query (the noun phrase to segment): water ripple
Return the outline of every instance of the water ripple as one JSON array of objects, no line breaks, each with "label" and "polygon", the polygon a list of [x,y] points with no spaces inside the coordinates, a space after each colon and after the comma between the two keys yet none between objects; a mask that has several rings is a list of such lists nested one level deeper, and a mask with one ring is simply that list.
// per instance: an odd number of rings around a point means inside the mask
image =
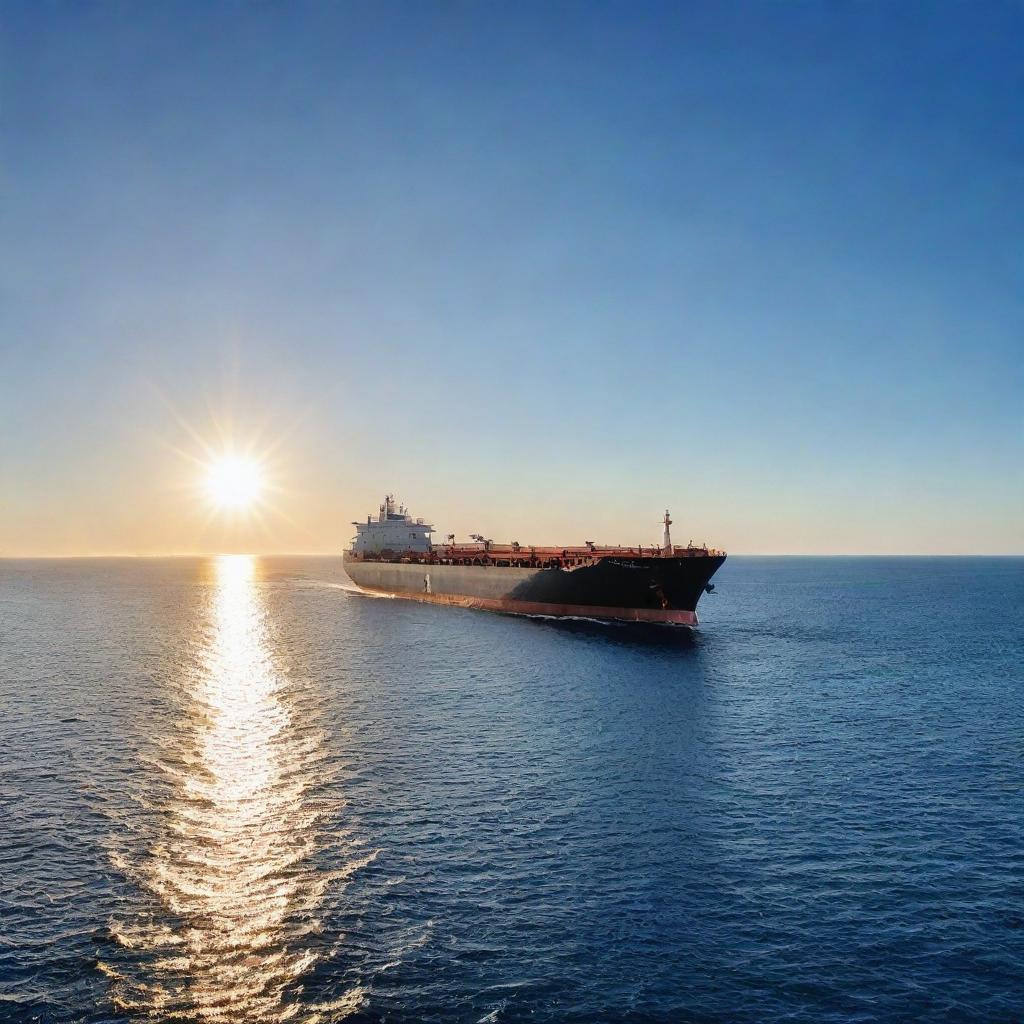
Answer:
[{"label": "water ripple", "polygon": [[135,913],[112,921],[110,935],[126,954],[117,964],[100,960],[97,968],[111,980],[115,1006],[162,1020],[249,1021],[260,1024],[294,1019],[301,1011],[303,1020],[335,1019],[358,1008],[362,997],[358,987],[328,1004],[303,1006],[293,998],[300,981],[322,955],[305,940],[322,927],[318,913],[327,889],[374,859],[367,853],[332,871],[317,870],[313,860],[326,838],[318,826],[323,813],[339,809],[311,798],[328,781],[323,731],[296,717],[286,673],[273,651],[251,558],[225,555],[219,559],[196,665],[183,669],[182,718],[170,734],[157,737],[150,765],[160,777],[134,794],[139,804],[159,811],[148,820],[152,831],[110,851],[111,863],[146,894]]},{"label": "water ripple", "polygon": [[1024,1020],[1024,675],[1024,559],[729,559],[696,635],[547,622],[364,598],[346,591],[337,559],[0,562],[0,1022],[15,1024],[131,1024],[135,1021],[252,1024],[344,1020],[349,1024],[676,1024],[890,1024]]}]

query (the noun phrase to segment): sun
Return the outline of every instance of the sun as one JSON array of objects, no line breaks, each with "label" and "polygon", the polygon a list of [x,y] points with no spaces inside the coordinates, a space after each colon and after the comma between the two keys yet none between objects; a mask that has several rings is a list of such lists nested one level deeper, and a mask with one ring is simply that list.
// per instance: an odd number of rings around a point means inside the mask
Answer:
[{"label": "sun", "polygon": [[240,456],[228,455],[217,458],[207,466],[205,485],[207,495],[216,507],[223,509],[245,510],[253,506],[260,498],[264,489],[263,469],[255,459]]}]

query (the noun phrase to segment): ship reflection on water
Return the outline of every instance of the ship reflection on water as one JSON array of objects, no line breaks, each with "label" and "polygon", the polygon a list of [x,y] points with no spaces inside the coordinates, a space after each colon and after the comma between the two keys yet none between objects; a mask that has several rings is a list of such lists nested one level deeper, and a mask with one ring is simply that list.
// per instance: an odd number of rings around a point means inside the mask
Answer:
[{"label": "ship reflection on water", "polygon": [[707,641],[702,632],[683,626],[636,622],[612,622],[581,618],[562,618],[531,616],[524,619],[537,627],[548,631],[587,638],[610,645],[636,649],[659,648],[681,651],[699,651]]},{"label": "ship reflection on water", "polygon": [[[154,834],[136,862],[119,864],[157,903],[133,920],[114,924],[114,936],[131,955],[132,967],[107,969],[113,980],[115,1001],[122,1009],[142,1011],[157,1019],[271,1022],[297,1018],[296,984],[320,956],[303,939],[318,929],[317,911],[333,876],[312,866],[320,835],[310,790],[321,780],[323,733],[298,722],[287,701],[288,679],[275,662],[254,561],[250,556],[221,556],[217,561],[208,610],[206,641],[184,693],[185,720],[157,758],[167,790]],[[358,990],[330,1007],[302,1007],[297,1019],[318,1020],[324,1010],[334,1020],[361,1001]]]}]

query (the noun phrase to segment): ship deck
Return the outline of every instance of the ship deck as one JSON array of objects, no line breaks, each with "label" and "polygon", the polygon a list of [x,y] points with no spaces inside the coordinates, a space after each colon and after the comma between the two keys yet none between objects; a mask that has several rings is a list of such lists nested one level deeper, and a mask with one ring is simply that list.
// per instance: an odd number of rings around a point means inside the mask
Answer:
[{"label": "ship deck", "polygon": [[726,557],[724,551],[704,546],[674,546],[670,552],[655,546],[602,546],[587,544],[581,547],[564,547],[528,546],[517,544],[496,544],[487,541],[473,544],[453,544],[438,546],[427,552],[393,551],[359,554],[348,552],[346,558],[352,561],[383,562],[434,565],[471,565],[524,568],[574,568],[597,564],[606,559],[636,562]]}]

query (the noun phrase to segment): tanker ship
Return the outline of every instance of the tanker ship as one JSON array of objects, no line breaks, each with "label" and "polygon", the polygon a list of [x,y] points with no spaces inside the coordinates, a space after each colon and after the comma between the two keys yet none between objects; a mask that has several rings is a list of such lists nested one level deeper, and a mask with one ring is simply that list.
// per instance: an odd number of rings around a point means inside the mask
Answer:
[{"label": "tanker ship", "polygon": [[343,558],[344,569],[356,585],[367,592],[426,602],[533,616],[573,617],[692,626],[697,625],[696,606],[701,595],[714,589],[710,579],[727,558],[725,552],[703,546],[673,546],[670,534],[671,518],[666,510],[662,546],[603,546],[587,540],[582,546],[542,547],[513,542],[501,545],[474,533],[469,542],[459,543],[449,534],[442,545],[432,542],[434,527],[410,514],[388,494],[376,515],[354,523],[357,532]]}]

